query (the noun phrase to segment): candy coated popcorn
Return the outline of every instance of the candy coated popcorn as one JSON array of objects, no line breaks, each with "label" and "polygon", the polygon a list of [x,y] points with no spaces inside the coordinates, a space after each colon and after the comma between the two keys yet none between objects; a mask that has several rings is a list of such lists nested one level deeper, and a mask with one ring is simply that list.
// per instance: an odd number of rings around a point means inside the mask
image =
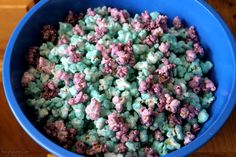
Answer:
[{"label": "candy coated popcorn", "polygon": [[99,7],[94,9],[88,8],[85,14],[77,14],[70,11],[64,22],[59,22],[58,29],[50,25],[43,26],[41,33],[43,43],[38,46],[30,47],[26,55],[26,61],[28,68],[22,75],[21,83],[26,97],[26,104],[32,108],[39,122],[44,126],[44,133],[51,139],[65,148],[83,155],[129,157],[129,156],[154,157],[165,155],[186,145],[194,140],[202,126],[209,118],[208,109],[215,100],[214,94],[216,87],[213,81],[209,79],[208,74],[213,67],[213,62],[202,58],[206,52],[202,46],[194,26],[186,27],[177,15],[172,21],[172,26],[168,27],[168,17],[157,12],[151,12],[145,11],[132,17],[127,11],[109,7]]}]

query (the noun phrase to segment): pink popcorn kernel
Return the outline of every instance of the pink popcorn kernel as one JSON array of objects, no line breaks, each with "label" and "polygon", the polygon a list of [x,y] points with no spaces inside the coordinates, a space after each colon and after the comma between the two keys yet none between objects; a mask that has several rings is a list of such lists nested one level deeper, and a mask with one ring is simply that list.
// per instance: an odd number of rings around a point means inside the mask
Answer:
[{"label": "pink popcorn kernel", "polygon": [[200,86],[201,82],[202,82],[202,78],[198,76],[194,76],[189,82],[189,86],[193,89]]},{"label": "pink popcorn kernel", "polygon": [[147,12],[149,11],[143,11],[145,12],[141,13],[141,19],[143,23],[149,23],[151,21],[151,17],[149,13]]},{"label": "pink popcorn kernel", "polygon": [[153,121],[153,116],[152,118],[153,114],[153,110],[151,108],[149,109],[143,107],[143,109],[142,107],[140,111],[141,119],[141,123],[147,126],[148,127],[150,127],[152,125]]},{"label": "pink popcorn kernel", "polygon": [[84,34],[84,32],[82,28],[77,24],[72,28],[73,33],[77,35],[83,36]]},{"label": "pink popcorn kernel", "polygon": [[202,46],[201,47],[200,43],[195,43],[194,46],[194,52],[197,54],[203,55],[204,54],[204,50]]},{"label": "pink popcorn kernel", "polygon": [[181,21],[177,15],[173,20],[173,24],[176,29],[179,29],[183,27],[181,26],[183,26]]},{"label": "pink popcorn kernel", "polygon": [[169,57],[170,53],[169,51],[170,45],[171,44],[167,43],[162,42],[159,47],[159,51],[160,49],[161,53],[162,51],[165,57]]},{"label": "pink popcorn kernel", "polygon": [[139,140],[139,136],[140,132],[137,130],[132,130],[130,132],[129,131],[128,140],[134,142],[138,142]]},{"label": "pink popcorn kernel", "polygon": [[174,93],[179,96],[182,95],[182,91],[183,93],[182,88],[180,85],[179,85],[174,85]]},{"label": "pink popcorn kernel", "polygon": [[199,114],[199,110],[198,110],[193,106],[188,104],[184,104],[182,108],[181,108],[179,112],[180,116],[184,119],[186,119],[190,120],[197,116]]},{"label": "pink popcorn kernel", "polygon": [[72,74],[67,74],[66,72],[59,70],[58,72],[57,70],[55,77],[60,80],[63,80],[65,83],[65,85],[69,85],[70,84],[70,80],[74,77],[73,76]]},{"label": "pink popcorn kernel", "polygon": [[152,148],[148,147],[145,148],[146,157],[158,157],[158,155]]},{"label": "pink popcorn kernel", "polygon": [[88,107],[85,108],[85,111],[88,116],[91,120],[97,120],[100,116],[101,108],[101,104],[94,98],[92,98],[90,104],[86,106]]},{"label": "pink popcorn kernel", "polygon": [[127,130],[123,128],[127,127],[125,125],[124,119],[118,115],[114,112],[112,112],[112,113],[108,115],[108,119],[107,122],[110,129],[117,132],[117,131],[122,130]]},{"label": "pink popcorn kernel", "polygon": [[73,143],[74,136],[76,135],[76,129],[72,128],[67,128],[62,120],[58,120],[54,122],[47,122],[45,126],[44,125],[44,129],[47,135],[48,135],[54,139],[61,145],[65,148],[69,148]]},{"label": "pink popcorn kernel", "polygon": [[52,98],[56,96],[57,96],[58,93],[56,85],[51,81],[49,82],[47,82],[47,83],[43,85],[43,90],[42,97],[46,99],[47,100]]},{"label": "pink popcorn kernel", "polygon": [[117,152],[123,154],[126,152],[127,152],[127,148],[124,143],[119,143],[117,147]]},{"label": "pink popcorn kernel", "polygon": [[159,108],[157,109],[159,113],[163,112],[165,108],[166,103],[166,99],[164,95],[165,94],[161,94],[159,97],[157,107]]},{"label": "pink popcorn kernel", "polygon": [[70,43],[69,42],[69,41],[66,36],[62,35],[58,41],[58,45],[62,45]]},{"label": "pink popcorn kernel", "polygon": [[79,19],[81,19],[83,17],[83,13],[81,13],[78,15],[75,13],[71,11],[69,11],[69,13],[66,18],[65,22],[68,23],[73,24],[71,25],[75,25]]},{"label": "pink popcorn kernel", "polygon": [[103,58],[101,62],[101,63],[103,66],[103,73],[108,74],[110,74],[114,72],[117,66],[117,63],[111,58]]},{"label": "pink popcorn kernel", "polygon": [[106,152],[107,150],[107,145],[105,144],[99,144],[98,142],[94,142],[92,145],[92,148],[91,148],[87,150],[86,149],[86,154],[89,155],[95,155]]},{"label": "pink popcorn kernel", "polygon": [[124,11],[125,10],[120,10],[120,11],[116,8],[110,8],[109,6],[108,11],[113,19],[115,21],[119,21],[121,23],[125,23],[129,17],[129,16],[128,12]]},{"label": "pink popcorn kernel", "polygon": [[143,41],[144,44],[146,44],[151,47],[152,46],[158,42],[158,38],[156,36],[150,35],[146,37]]},{"label": "pink popcorn kernel", "polygon": [[186,53],[186,61],[191,62],[193,62],[197,57],[196,53],[192,50],[187,50]]},{"label": "pink popcorn kernel", "polygon": [[120,78],[127,76],[128,72],[128,67],[126,66],[119,66],[117,67],[116,76]]},{"label": "pink popcorn kernel", "polygon": [[107,34],[108,29],[105,27],[98,26],[96,27],[95,28],[95,34],[97,38],[98,39],[102,38],[105,34],[106,32]]},{"label": "pink popcorn kernel", "polygon": [[185,137],[184,138],[184,145],[186,145],[191,142],[195,139],[195,135],[190,132],[187,132]]},{"label": "pink popcorn kernel", "polygon": [[80,73],[75,73],[74,77],[73,82],[75,86],[75,89],[78,91],[80,91],[86,87],[87,85],[85,78],[85,75]]},{"label": "pink popcorn kernel", "polygon": [[24,73],[21,80],[21,85],[24,87],[28,86],[29,82],[36,80],[35,79],[34,75],[28,71],[24,72]]},{"label": "pink popcorn kernel", "polygon": [[160,96],[162,91],[162,86],[160,84],[156,83],[157,84],[153,84],[152,87],[153,90],[156,95],[156,96]]},{"label": "pink popcorn kernel", "polygon": [[168,17],[164,15],[159,15],[157,19],[156,20],[157,26],[161,27],[165,33],[166,32],[168,31],[167,23]]},{"label": "pink popcorn kernel", "polygon": [[205,92],[213,92],[217,89],[216,88],[214,84],[211,80],[207,79],[204,80],[204,86],[203,84],[202,90]]},{"label": "pink popcorn kernel", "polygon": [[165,108],[168,112],[169,111],[173,113],[176,113],[180,105],[180,101],[176,99],[173,99],[171,102],[166,104]]},{"label": "pink popcorn kernel", "polygon": [[115,58],[117,63],[120,65],[131,64],[131,65],[135,63],[133,61],[134,57],[132,53],[132,44],[133,43],[129,42],[126,44],[111,44],[109,48],[111,49],[111,55]]},{"label": "pink popcorn kernel", "polygon": [[86,145],[81,141],[77,141],[75,144],[76,152],[80,154],[84,154],[86,151]]},{"label": "pink popcorn kernel", "polygon": [[103,18],[98,18],[96,21],[97,27],[95,27],[95,33],[98,39],[99,39],[105,35],[105,33],[109,32],[108,31],[107,26],[107,22],[105,18],[101,19]]},{"label": "pink popcorn kernel", "polygon": [[57,38],[57,32],[56,28],[55,30],[53,26],[49,25],[45,25],[41,31],[41,33],[43,40],[53,42],[55,42]]},{"label": "pink popcorn kernel", "polygon": [[164,140],[164,136],[162,135],[161,131],[157,130],[155,130],[154,135],[155,140],[159,141],[163,141]]},{"label": "pink popcorn kernel", "polygon": [[89,8],[87,10],[87,15],[90,16],[95,16],[96,14],[96,13],[93,9]]},{"label": "pink popcorn kernel", "polygon": [[189,116],[189,109],[186,107],[182,107],[180,110],[180,116],[184,119],[188,118]]},{"label": "pink popcorn kernel", "polygon": [[33,66],[37,66],[39,61],[40,56],[39,49],[38,47],[33,47],[29,48],[29,49],[26,56],[26,60],[28,64]]},{"label": "pink popcorn kernel", "polygon": [[198,42],[198,37],[194,27],[192,25],[191,27],[187,29],[187,35],[188,39],[186,40],[190,41],[195,42],[193,43]]},{"label": "pink popcorn kernel", "polygon": [[162,62],[165,64],[163,66],[155,71],[156,72],[160,75],[169,76],[169,71],[176,67],[176,65],[175,64],[171,64],[168,59],[162,59]]},{"label": "pink popcorn kernel", "polygon": [[106,59],[110,58],[109,54],[110,56],[110,51],[103,45],[97,43],[96,45],[96,49],[101,52],[102,57],[105,59]]},{"label": "pink popcorn kernel", "polygon": [[84,93],[81,91],[75,96],[77,97],[68,99],[67,103],[69,104],[67,105],[72,105],[70,106],[75,105],[79,103],[83,103],[87,101],[88,99],[88,95]]},{"label": "pink popcorn kernel", "polygon": [[53,64],[48,60],[42,57],[39,58],[39,64],[38,62],[37,69],[41,72],[43,72],[47,74],[51,74],[51,72],[55,65]]},{"label": "pink popcorn kernel", "polygon": [[153,88],[154,80],[154,75],[149,75],[146,80],[141,82],[139,87],[139,91],[142,93],[147,92],[152,93],[153,91],[152,86]]},{"label": "pink popcorn kernel", "polygon": [[120,142],[124,143],[128,141],[129,140],[127,134],[128,130],[129,130],[128,126],[124,123],[122,123],[119,129],[119,131],[117,131],[115,136],[116,138],[116,139],[120,140]]},{"label": "pink popcorn kernel", "polygon": [[171,126],[180,125],[182,124],[182,120],[180,116],[176,114],[173,113],[168,116],[168,121]]},{"label": "pink popcorn kernel", "polygon": [[115,106],[115,108],[118,112],[122,112],[123,110],[123,104],[125,103],[125,99],[121,97],[116,96],[112,98],[112,102]]},{"label": "pink popcorn kernel", "polygon": [[146,26],[144,24],[137,20],[132,20],[131,25],[134,29],[136,32],[143,30],[143,28]]},{"label": "pink popcorn kernel", "polygon": [[73,45],[72,45],[68,46],[68,47],[65,52],[65,54],[69,56],[69,61],[73,62],[74,63],[80,62],[81,60],[82,55],[81,54],[76,52],[77,46]]},{"label": "pink popcorn kernel", "polygon": [[87,40],[91,43],[96,44],[98,41],[97,37],[96,37],[95,33],[91,33],[87,35]]},{"label": "pink popcorn kernel", "polygon": [[151,31],[152,36],[160,37],[161,36],[164,34],[163,29],[160,27],[153,29]]}]

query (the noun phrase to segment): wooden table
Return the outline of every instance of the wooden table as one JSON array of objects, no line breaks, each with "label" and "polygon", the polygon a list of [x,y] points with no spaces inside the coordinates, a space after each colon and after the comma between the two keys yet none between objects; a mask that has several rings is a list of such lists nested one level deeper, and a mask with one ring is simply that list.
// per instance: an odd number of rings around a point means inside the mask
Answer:
[{"label": "wooden table", "polygon": [[[4,95],[3,88],[2,84],[0,84],[0,100],[1,104],[0,111],[0,157],[10,156],[11,157],[47,157],[48,152],[41,147],[32,140],[23,130],[16,121],[11,112],[9,108]],[[217,135],[209,142],[203,147],[193,154],[191,157],[236,157],[236,111],[234,111],[230,118],[225,125]],[[236,37],[236,0],[207,0],[223,17],[227,23]],[[4,52],[0,52],[0,59],[3,53]]]}]

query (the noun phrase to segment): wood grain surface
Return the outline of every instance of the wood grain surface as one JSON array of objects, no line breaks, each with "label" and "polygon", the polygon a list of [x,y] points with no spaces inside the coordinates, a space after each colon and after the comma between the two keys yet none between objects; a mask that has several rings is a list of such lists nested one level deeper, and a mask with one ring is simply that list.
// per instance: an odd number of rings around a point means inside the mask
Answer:
[{"label": "wood grain surface", "polygon": [[[13,157],[46,157],[47,155],[52,156],[48,154],[48,152],[41,147],[32,140],[23,130],[19,125],[16,120],[13,116],[9,108],[6,100],[4,95],[3,88],[2,84],[0,84],[0,103],[1,101],[0,110],[0,157],[6,157],[4,156]],[[203,147],[196,152],[189,156],[192,157],[236,157],[236,111],[234,111],[230,118],[224,126],[216,136]],[[236,36],[236,0],[207,0],[207,2],[211,4],[213,8],[215,8],[228,24],[235,36]],[[0,61],[2,57],[2,52],[0,52]]]}]

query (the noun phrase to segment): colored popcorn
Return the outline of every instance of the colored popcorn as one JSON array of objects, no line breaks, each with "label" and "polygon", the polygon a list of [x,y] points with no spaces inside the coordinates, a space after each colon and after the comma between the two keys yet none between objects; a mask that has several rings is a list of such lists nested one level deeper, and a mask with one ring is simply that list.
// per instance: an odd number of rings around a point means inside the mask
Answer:
[{"label": "colored popcorn", "polygon": [[22,75],[21,83],[26,97],[26,104],[36,112],[37,121],[42,125],[45,134],[56,143],[67,149],[86,156],[103,156],[107,157],[138,156],[156,157],[165,155],[188,144],[194,140],[202,126],[209,118],[208,109],[215,99],[214,94],[216,88],[213,81],[209,78],[208,74],[213,67],[212,63],[203,57],[205,52],[202,46],[195,27],[185,27],[178,15],[172,21],[173,27],[168,26],[168,17],[157,12],[144,12],[131,17],[128,11],[103,6],[94,9],[89,8],[85,14],[78,14],[70,11],[64,22],[59,22],[59,27],[50,25],[43,26],[41,33],[43,44],[31,47],[26,54],[26,61],[28,68]]}]

